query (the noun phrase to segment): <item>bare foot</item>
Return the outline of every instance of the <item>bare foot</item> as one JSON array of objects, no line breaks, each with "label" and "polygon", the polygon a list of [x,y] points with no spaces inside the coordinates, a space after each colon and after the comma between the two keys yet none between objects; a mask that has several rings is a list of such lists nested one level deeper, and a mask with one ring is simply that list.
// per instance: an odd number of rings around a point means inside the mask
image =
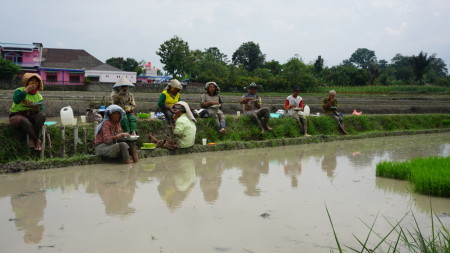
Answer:
[{"label": "bare foot", "polygon": [[225,134],[226,132],[227,131],[223,128],[218,131],[222,134]]},{"label": "bare foot", "polygon": [[130,159],[127,159],[122,161],[124,162],[122,163],[126,164],[130,164],[131,163]]},{"label": "bare foot", "polygon": [[151,142],[154,143],[158,143],[158,140],[150,133],[148,136]]},{"label": "bare foot", "polygon": [[268,131],[272,131],[274,129],[268,126],[266,127]]},{"label": "bare foot", "polygon": [[38,139],[38,140],[35,144],[34,150],[38,151],[42,150],[41,142],[42,144],[41,140]]},{"label": "bare foot", "polygon": [[266,131],[263,129],[261,129],[260,132],[262,134]]},{"label": "bare foot", "polygon": [[304,137],[309,137],[312,136],[308,134],[304,134]]}]

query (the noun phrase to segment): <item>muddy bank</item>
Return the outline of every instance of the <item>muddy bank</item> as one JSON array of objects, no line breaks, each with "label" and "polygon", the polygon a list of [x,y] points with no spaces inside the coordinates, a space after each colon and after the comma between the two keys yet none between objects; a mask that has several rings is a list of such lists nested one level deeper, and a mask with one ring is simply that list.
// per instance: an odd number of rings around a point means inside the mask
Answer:
[{"label": "muddy bank", "polygon": [[[413,130],[385,132],[375,132],[365,133],[358,135],[318,135],[310,137],[276,139],[256,141],[247,141],[243,142],[239,141],[220,143],[213,145],[207,145],[205,146],[197,144],[190,148],[173,150],[162,149],[146,150],[139,150],[139,154],[140,158],[167,156],[195,153],[224,151],[231,150],[250,149],[271,147],[295,145],[302,145],[306,144],[361,139],[394,136],[415,135],[424,134],[443,133],[450,132],[450,128],[443,129]],[[83,155],[70,158],[49,159],[33,161],[22,161],[12,162],[4,164],[0,164],[0,174],[9,173],[16,173],[35,170],[41,170],[66,167],[71,166],[80,166],[90,164],[98,164],[108,162],[96,156],[90,155]]]},{"label": "muddy bank", "polygon": [[[440,95],[418,94],[400,94],[352,95],[338,94],[340,109],[344,114],[351,114],[354,109],[361,111],[365,114],[385,114],[436,113],[450,113],[450,95],[444,94]],[[45,110],[49,117],[59,117],[60,109],[69,105],[73,108],[75,115],[84,115],[85,109],[92,106],[96,108],[100,105],[104,96],[106,101],[107,106],[110,101],[110,90],[108,89],[103,92],[49,91],[43,91],[42,93],[45,99]],[[157,103],[160,93],[145,93],[133,92],[137,102],[137,112],[143,112],[158,111]],[[268,95],[261,93],[264,105],[270,108],[272,112],[276,111],[283,108],[285,98],[290,94]],[[0,118],[7,118],[12,101],[13,90],[0,90]],[[235,115],[237,110],[241,110],[241,106],[238,102],[241,95],[222,95],[224,102],[223,109],[225,113]],[[305,102],[311,109],[312,113],[322,112],[321,105],[321,101],[325,95],[313,94],[301,94]],[[200,94],[188,94],[182,93],[182,99],[190,104],[193,109],[200,109]]]}]

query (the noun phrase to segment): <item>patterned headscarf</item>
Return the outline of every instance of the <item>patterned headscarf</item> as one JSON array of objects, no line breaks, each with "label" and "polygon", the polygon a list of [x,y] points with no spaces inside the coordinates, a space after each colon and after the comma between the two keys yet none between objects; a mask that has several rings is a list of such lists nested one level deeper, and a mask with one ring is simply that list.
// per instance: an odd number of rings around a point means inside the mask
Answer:
[{"label": "patterned headscarf", "polygon": [[113,113],[114,112],[120,112],[122,119],[126,114],[126,113],[120,106],[116,105],[111,105],[107,107],[105,111],[104,117],[102,121],[97,127],[95,131],[95,135],[97,135],[100,131],[105,121],[110,120],[109,115]]}]

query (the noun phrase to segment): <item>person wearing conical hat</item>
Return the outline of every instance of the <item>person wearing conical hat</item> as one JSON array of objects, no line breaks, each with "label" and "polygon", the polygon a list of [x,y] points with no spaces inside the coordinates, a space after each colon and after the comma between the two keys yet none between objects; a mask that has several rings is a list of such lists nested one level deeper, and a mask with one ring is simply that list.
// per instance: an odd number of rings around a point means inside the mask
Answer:
[{"label": "person wearing conical hat", "polygon": [[172,108],[172,106],[181,100],[180,96],[180,92],[183,88],[180,82],[176,79],[172,79],[161,94],[158,101],[158,106],[164,114],[166,119],[169,124],[173,127],[175,122],[173,118],[174,112]]},{"label": "person wearing conical hat", "polygon": [[251,83],[247,88],[249,93],[244,94],[241,98],[239,102],[243,105],[243,111],[245,115],[249,117],[257,124],[259,128],[261,133],[265,133],[265,130],[271,131],[273,129],[269,125],[270,116],[270,112],[269,108],[265,107],[261,108],[261,104],[262,102],[261,97],[257,93],[257,89],[261,86],[254,84],[256,83]]},{"label": "person wearing conical hat", "polygon": [[218,129],[221,134],[226,134],[226,123],[224,113],[220,109],[223,103],[219,93],[220,93],[220,89],[215,82],[207,82],[205,85],[205,89],[206,93],[202,94],[201,100],[201,104],[200,102],[201,107],[207,109],[208,112],[211,118],[214,118]]},{"label": "person wearing conical hat", "polygon": [[9,122],[11,126],[21,129],[29,136],[29,141],[28,145],[35,150],[42,150],[41,141],[39,137],[42,127],[45,122],[46,118],[44,111],[44,100],[42,96],[39,92],[43,90],[44,86],[40,75],[33,73],[25,73],[22,80],[24,86],[16,89],[13,95],[13,103],[10,109]]},{"label": "person wearing conical hat", "polygon": [[126,115],[122,118],[121,123],[122,128],[124,132],[128,132],[133,136],[137,134],[137,121],[136,117],[134,113],[136,106],[135,100],[133,94],[129,92],[129,88],[135,86],[131,82],[124,77],[121,77],[115,84],[113,87],[113,90],[111,94],[112,103],[119,106],[126,111]]}]

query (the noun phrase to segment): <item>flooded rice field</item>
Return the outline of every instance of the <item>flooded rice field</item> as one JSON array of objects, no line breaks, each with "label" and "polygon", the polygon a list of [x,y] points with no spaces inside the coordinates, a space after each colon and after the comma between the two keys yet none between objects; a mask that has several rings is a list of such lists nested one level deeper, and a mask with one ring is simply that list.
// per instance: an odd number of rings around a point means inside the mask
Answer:
[{"label": "flooded rice field", "polygon": [[[430,232],[430,205],[446,225],[450,224],[450,199],[413,194],[412,184],[402,181],[375,177],[375,166],[381,160],[400,160],[433,155],[450,155],[450,134],[439,134],[380,138],[262,149],[196,154],[145,159],[134,165],[107,164],[39,171],[0,176],[0,252],[240,252],[328,252],[336,246],[325,206],[329,209],[341,243],[353,246],[358,244],[352,234],[364,239],[369,230],[364,223],[371,224],[378,215],[374,230],[384,235],[390,230],[391,225],[406,216],[401,225],[412,227],[414,214],[424,232]],[[374,244],[380,240],[375,237],[369,243]]]}]

